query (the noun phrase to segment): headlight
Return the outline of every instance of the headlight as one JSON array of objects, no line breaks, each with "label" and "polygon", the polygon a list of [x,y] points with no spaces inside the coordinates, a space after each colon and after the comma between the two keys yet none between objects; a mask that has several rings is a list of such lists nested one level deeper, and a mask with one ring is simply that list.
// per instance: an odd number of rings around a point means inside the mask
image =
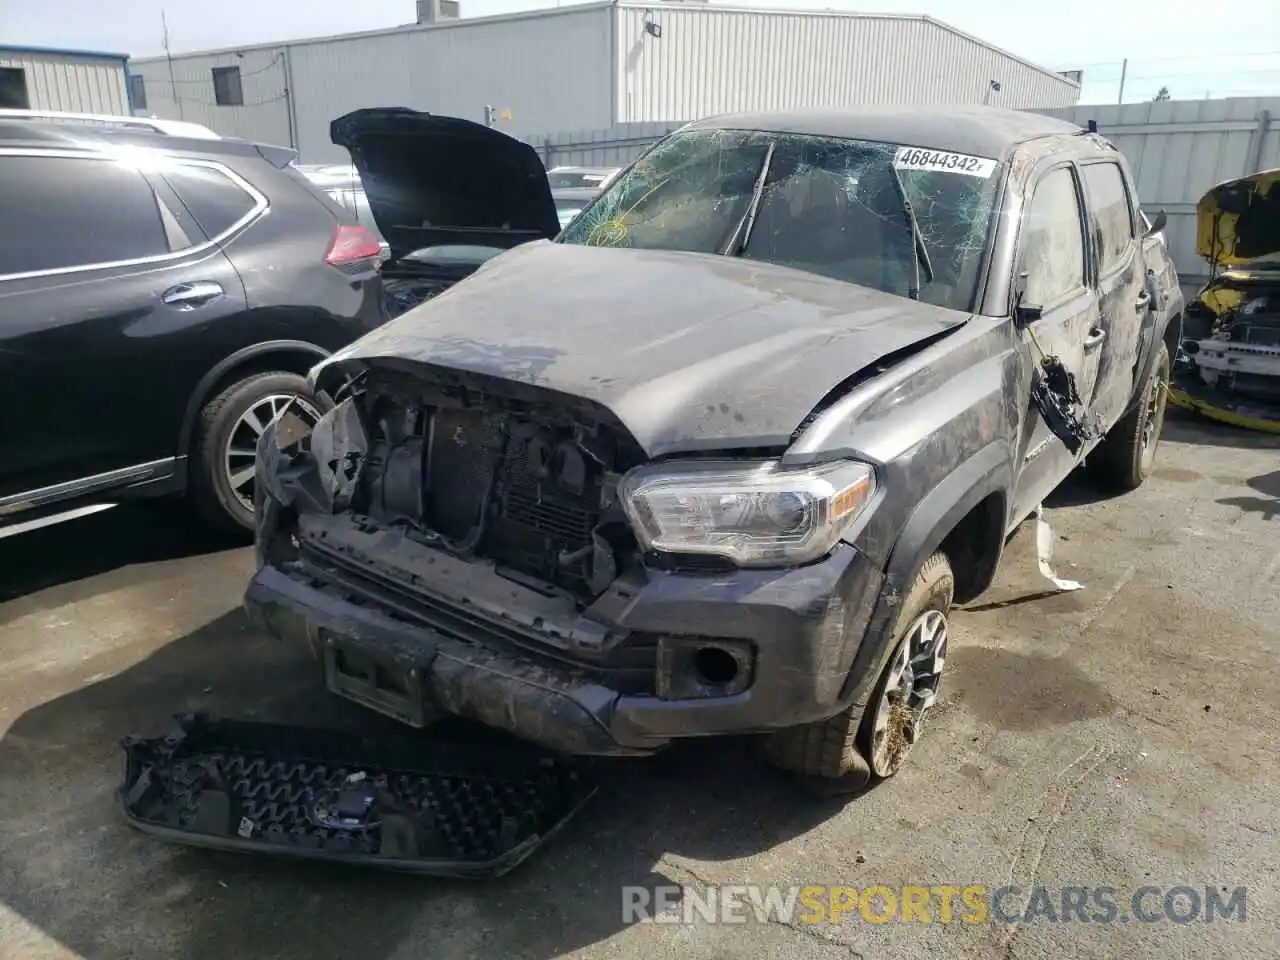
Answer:
[{"label": "headlight", "polygon": [[644,547],[662,552],[719,555],[741,566],[773,566],[803,563],[827,554],[875,492],[874,468],[864,463],[844,461],[800,469],[782,469],[772,462],[708,462],[636,468],[624,476],[619,493],[631,524]]}]

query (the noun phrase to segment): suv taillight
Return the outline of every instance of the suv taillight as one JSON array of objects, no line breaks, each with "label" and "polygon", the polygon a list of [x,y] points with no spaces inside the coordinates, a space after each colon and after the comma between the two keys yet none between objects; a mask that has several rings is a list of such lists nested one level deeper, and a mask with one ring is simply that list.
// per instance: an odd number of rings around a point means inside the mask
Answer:
[{"label": "suv taillight", "polygon": [[341,225],[335,231],[324,256],[324,263],[332,267],[342,268],[370,260],[378,261],[381,254],[381,246],[378,238],[373,232],[362,226],[348,225]]}]

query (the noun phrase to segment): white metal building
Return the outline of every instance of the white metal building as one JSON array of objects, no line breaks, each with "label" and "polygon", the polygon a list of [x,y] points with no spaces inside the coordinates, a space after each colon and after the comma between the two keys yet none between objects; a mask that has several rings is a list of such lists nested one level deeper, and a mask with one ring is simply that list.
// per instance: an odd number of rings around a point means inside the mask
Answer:
[{"label": "white metal building", "polygon": [[459,5],[448,0],[419,0],[418,23],[391,30],[132,61],[136,112],[203,123],[222,134],[293,145],[304,162],[342,161],[346,155],[329,142],[329,121],[352,109],[373,106],[403,106],[483,121],[487,105],[497,109],[502,129],[532,141],[559,132],[606,129],[621,123],[680,121],[726,111],[882,103],[989,103],[1018,108],[1071,106],[1079,99],[1079,80],[1035,65],[927,17],[741,8],[673,0],[606,0],[512,15],[456,19]]},{"label": "white metal building", "polygon": [[0,108],[47,110],[83,113],[125,115],[130,114],[128,68],[128,56],[121,54],[26,47],[0,46]]}]

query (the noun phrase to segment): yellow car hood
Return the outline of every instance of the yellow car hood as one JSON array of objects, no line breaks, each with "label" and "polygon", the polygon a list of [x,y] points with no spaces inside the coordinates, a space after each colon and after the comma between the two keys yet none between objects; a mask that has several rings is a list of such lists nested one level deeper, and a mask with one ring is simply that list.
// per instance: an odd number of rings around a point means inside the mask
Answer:
[{"label": "yellow car hood", "polygon": [[1257,267],[1263,269],[1280,269],[1280,185],[1280,169],[1271,169],[1218,184],[1205,193],[1197,205],[1197,251],[1200,256],[1219,268]]}]

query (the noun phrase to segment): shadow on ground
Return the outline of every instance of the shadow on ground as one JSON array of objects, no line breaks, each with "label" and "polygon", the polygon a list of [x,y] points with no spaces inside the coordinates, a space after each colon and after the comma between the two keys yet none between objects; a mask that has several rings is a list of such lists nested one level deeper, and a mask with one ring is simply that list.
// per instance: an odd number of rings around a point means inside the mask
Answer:
[{"label": "shadow on ground", "polygon": [[1161,440],[1205,446],[1230,447],[1246,449],[1274,449],[1280,452],[1280,436],[1231,426],[1169,404]]},{"label": "shadow on ground", "polygon": [[1223,498],[1216,501],[1221,504],[1238,507],[1242,512],[1259,514],[1263,519],[1270,520],[1280,518],[1280,471],[1250,477],[1245,481],[1248,486],[1262,496],[1246,496]]},{"label": "shadow on ground", "polygon": [[[15,720],[0,747],[0,902],[84,957],[360,957],[377,960],[395,955],[551,957],[609,937],[621,929],[621,886],[666,883],[652,871],[664,853],[710,860],[735,859],[763,851],[811,829],[841,808],[842,802],[801,799],[795,787],[763,769],[746,742],[699,743],[649,761],[607,765],[601,792],[569,827],[519,870],[497,882],[449,882],[171,847],[135,833],[121,823],[112,794],[120,775],[120,736],[165,731],[173,714],[201,708],[220,715],[376,730],[383,720],[328,696],[309,656],[260,636],[237,610],[170,644],[123,672],[35,707]],[[420,938],[421,948],[397,954]]]},{"label": "shadow on ground", "polygon": [[[0,568],[5,574],[0,586],[0,603],[6,603],[52,587],[70,585],[93,578],[88,587],[95,593],[111,589],[119,582],[115,578],[98,576],[131,566],[211,553],[246,544],[244,539],[217,534],[199,525],[184,505],[159,502],[124,504],[106,512],[0,540]],[[84,598],[83,589],[74,597],[58,595],[56,604]]]}]

